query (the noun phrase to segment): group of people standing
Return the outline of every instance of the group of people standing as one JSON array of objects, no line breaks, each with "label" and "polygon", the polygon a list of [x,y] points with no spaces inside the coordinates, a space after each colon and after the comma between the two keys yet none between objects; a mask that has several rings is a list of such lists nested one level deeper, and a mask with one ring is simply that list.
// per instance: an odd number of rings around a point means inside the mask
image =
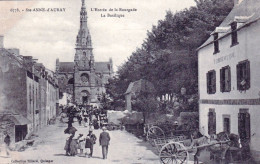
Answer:
[{"label": "group of people standing", "polygon": [[[89,130],[88,134],[84,137],[83,138],[83,134],[79,134],[76,138],[75,132],[71,134],[69,138],[66,141],[65,148],[67,157],[68,156],[74,156],[76,155],[81,156],[85,156],[91,158],[93,154],[94,146],[96,143],[97,138],[95,134],[93,133],[93,129],[89,129]],[[99,145],[102,147],[102,151],[103,159],[107,159],[108,149],[109,144],[110,140],[110,136],[108,132],[107,131],[106,127],[102,127],[102,132],[100,133],[99,140]],[[78,154],[78,149],[80,150]]]},{"label": "group of people standing", "polygon": [[[66,141],[65,148],[67,157],[68,156],[83,156],[91,158],[93,154],[94,146],[96,143],[97,138],[95,134],[93,132],[94,129],[99,129],[100,123],[98,127],[97,125],[97,121],[100,121],[100,117],[98,116],[102,113],[97,112],[97,108],[96,110],[89,110],[75,106],[71,106],[66,109],[66,114],[68,118],[68,128],[64,130],[65,134],[70,134],[70,135]],[[108,146],[110,141],[110,136],[105,126],[103,126],[99,138],[99,143],[102,148],[103,159],[107,159],[108,150]],[[77,129],[72,125],[74,121],[75,117],[81,127],[82,123],[83,120],[85,122],[84,126],[89,128],[88,134],[84,136],[83,134],[76,135],[76,133]]]},{"label": "group of people standing", "polygon": [[107,121],[106,111],[101,110],[95,107],[88,107],[72,105],[68,105],[66,106],[62,106],[62,113],[61,122],[63,122],[63,118],[68,117],[70,123],[73,122],[74,118],[76,118],[80,126],[82,125],[82,122],[86,128],[88,126],[95,128],[93,129],[98,129],[106,124],[108,120]]}]

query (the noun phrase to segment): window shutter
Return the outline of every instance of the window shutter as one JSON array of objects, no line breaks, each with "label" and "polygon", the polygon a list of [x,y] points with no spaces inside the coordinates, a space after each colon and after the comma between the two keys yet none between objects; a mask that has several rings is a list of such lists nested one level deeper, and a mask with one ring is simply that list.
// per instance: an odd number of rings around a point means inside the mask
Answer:
[{"label": "window shutter", "polygon": [[216,134],[216,114],[217,113],[213,112],[213,133]]},{"label": "window shutter", "polygon": [[248,60],[246,63],[246,89],[249,89],[250,87],[250,63]]},{"label": "window shutter", "polygon": [[209,112],[208,115],[208,133],[209,135],[214,134],[216,134],[216,113],[214,112]]},{"label": "window shutter", "polygon": [[209,112],[208,115],[208,134],[211,135],[212,133],[212,112]]},{"label": "window shutter", "polygon": [[231,91],[231,69],[228,65],[228,80],[227,78],[228,82],[228,87],[227,85],[228,89],[227,91]]},{"label": "window shutter", "polygon": [[223,67],[221,70],[220,68],[220,91],[223,92],[224,92],[224,83],[223,85],[224,81],[223,76],[224,71]]},{"label": "window shutter", "polygon": [[240,74],[240,64],[237,64],[237,90],[240,90],[241,87],[240,86],[241,79]]},{"label": "window shutter", "polygon": [[245,135],[246,139],[250,139],[251,134],[250,133],[250,114],[249,113],[245,113],[245,123],[246,135],[245,133],[246,137]]},{"label": "window shutter", "polygon": [[238,113],[238,133],[241,139],[242,135],[242,126],[241,128],[242,124],[242,113]]},{"label": "window shutter", "polygon": [[209,73],[206,74],[207,78],[207,92],[209,95],[209,79],[210,81],[209,77]]},{"label": "window shutter", "polygon": [[213,80],[212,85],[212,93],[216,93],[216,72],[215,71],[211,72],[213,73],[213,75],[212,82]]}]

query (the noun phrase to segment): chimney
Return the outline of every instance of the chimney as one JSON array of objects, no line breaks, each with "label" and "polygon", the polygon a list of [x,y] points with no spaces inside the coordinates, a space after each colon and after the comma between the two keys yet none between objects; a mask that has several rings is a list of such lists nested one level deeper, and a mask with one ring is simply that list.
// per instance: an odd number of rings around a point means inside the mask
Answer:
[{"label": "chimney", "polygon": [[56,62],[56,72],[59,72],[59,67],[60,63],[59,65],[59,59],[57,57]]},{"label": "chimney", "polygon": [[0,49],[4,48],[4,36],[2,35],[0,35]]}]

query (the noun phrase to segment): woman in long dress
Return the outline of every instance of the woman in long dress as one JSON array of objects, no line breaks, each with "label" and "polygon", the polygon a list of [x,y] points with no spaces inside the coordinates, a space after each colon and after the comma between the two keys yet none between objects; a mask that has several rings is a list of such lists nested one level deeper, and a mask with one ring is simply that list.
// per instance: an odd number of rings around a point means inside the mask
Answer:
[{"label": "woman in long dress", "polygon": [[72,140],[75,135],[75,133],[71,134],[71,135],[68,139],[67,137],[66,143],[64,149],[65,151],[66,149],[66,154],[67,156],[71,155],[71,147],[70,147]]},{"label": "woman in long dress", "polygon": [[81,136],[82,138],[82,134],[78,134],[80,135],[77,137],[75,137],[75,133],[71,133],[73,134],[66,140],[65,148],[64,148],[66,151],[66,155],[73,156],[77,155],[79,153],[77,152],[78,146],[78,141],[80,138]]},{"label": "woman in long dress", "polygon": [[70,155],[73,156],[77,155],[78,151],[77,153],[78,145],[78,138],[74,138],[76,137],[74,136],[71,141],[70,146]]}]

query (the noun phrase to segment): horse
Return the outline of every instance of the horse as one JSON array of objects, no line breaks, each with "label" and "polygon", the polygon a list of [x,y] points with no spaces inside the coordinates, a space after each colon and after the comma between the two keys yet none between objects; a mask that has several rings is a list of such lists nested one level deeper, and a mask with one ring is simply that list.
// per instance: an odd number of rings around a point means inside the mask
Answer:
[{"label": "horse", "polygon": [[196,148],[196,150],[194,156],[194,164],[199,164],[199,162],[198,158],[200,155],[201,151],[205,150],[207,144],[208,146],[209,142],[209,138],[206,136],[202,136],[198,138],[191,138],[192,142],[192,148]]},{"label": "horse", "polygon": [[[201,135],[197,135],[198,138],[196,138],[196,133],[198,133],[199,132],[194,132],[191,137],[192,139],[193,147],[196,148],[196,151],[194,155],[194,164],[198,164],[199,162],[198,157],[199,157],[201,152],[208,149],[212,152],[214,152],[214,158],[216,154],[217,156],[221,161],[226,158],[225,157],[226,153],[230,146],[229,144],[230,138],[229,134],[228,134],[225,132],[221,132],[215,135],[211,135],[210,138],[206,136]],[[212,158],[211,156],[210,159]]]}]

